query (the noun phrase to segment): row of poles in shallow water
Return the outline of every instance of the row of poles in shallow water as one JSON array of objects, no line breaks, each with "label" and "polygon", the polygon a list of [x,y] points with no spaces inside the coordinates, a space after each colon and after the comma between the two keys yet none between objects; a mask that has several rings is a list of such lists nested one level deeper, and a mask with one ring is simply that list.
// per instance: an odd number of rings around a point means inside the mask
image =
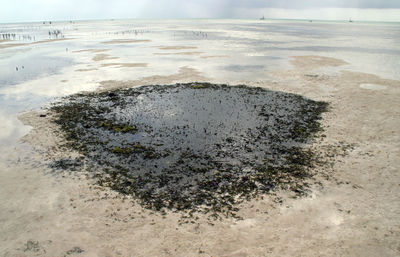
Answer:
[{"label": "row of poles in shallow water", "polygon": [[[15,33],[1,33],[0,36],[0,40],[20,41],[36,41],[36,36],[28,35],[19,35]],[[51,30],[53,31],[48,31],[48,34],[50,39],[59,38],[65,38],[60,30]]]}]

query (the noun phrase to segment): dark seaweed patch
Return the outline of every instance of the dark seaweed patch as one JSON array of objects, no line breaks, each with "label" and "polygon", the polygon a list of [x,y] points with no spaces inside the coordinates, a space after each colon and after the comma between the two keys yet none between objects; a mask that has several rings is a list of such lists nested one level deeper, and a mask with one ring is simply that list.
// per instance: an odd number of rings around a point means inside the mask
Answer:
[{"label": "dark seaweed patch", "polygon": [[[314,152],[305,148],[305,144],[321,129],[319,121],[322,113],[327,110],[327,103],[310,100],[298,95],[245,86],[232,86],[203,83],[189,83],[170,85],[153,85],[102,93],[80,94],[70,96],[55,104],[50,109],[57,114],[55,121],[64,131],[68,147],[83,154],[85,166],[92,170],[97,170],[95,178],[98,184],[109,187],[123,194],[131,195],[140,201],[143,206],[157,210],[165,208],[176,210],[200,210],[231,213],[237,210],[234,205],[242,200],[280,188],[291,190],[301,195],[308,189],[304,179],[311,176],[310,169],[313,165]],[[63,169],[82,165],[60,160],[52,165]]]}]

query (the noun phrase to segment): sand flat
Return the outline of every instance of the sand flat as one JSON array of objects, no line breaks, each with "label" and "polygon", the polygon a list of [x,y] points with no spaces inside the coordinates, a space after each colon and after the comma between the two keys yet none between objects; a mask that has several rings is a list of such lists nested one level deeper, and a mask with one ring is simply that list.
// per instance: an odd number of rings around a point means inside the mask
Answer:
[{"label": "sand flat", "polygon": [[0,44],[0,49],[4,48],[19,47],[17,46],[33,45],[40,44],[54,42],[64,41],[69,40],[73,40],[73,38],[62,38],[58,39],[53,39],[37,41],[28,43],[20,43],[4,44]]},{"label": "sand flat", "polygon": [[[46,185],[48,179],[42,177],[40,189],[30,189],[31,194],[49,196],[55,194],[50,192],[62,190],[68,194],[67,199],[57,192],[59,208],[63,208],[62,214],[44,208],[40,212],[44,218],[35,222],[47,228],[55,218],[61,227],[75,227],[70,233],[53,230],[52,233],[63,240],[67,240],[69,244],[62,247],[55,242],[48,243],[48,234],[33,232],[27,233],[27,238],[33,238],[46,253],[53,254],[78,247],[85,250],[87,254],[115,252],[106,246],[111,242],[118,247],[118,252],[122,254],[148,255],[163,256],[165,252],[193,253],[200,251],[215,256],[261,256],[267,252],[272,256],[295,256],[299,251],[309,256],[322,251],[328,255],[334,255],[342,249],[343,244],[349,245],[345,251],[351,255],[367,256],[371,253],[381,252],[391,256],[396,250],[390,250],[369,235],[373,232],[376,236],[384,238],[389,220],[382,223],[380,216],[366,199],[371,200],[395,222],[396,212],[389,210],[398,205],[393,190],[399,190],[397,183],[399,176],[390,168],[399,165],[394,143],[398,135],[399,121],[395,119],[382,121],[381,112],[394,117],[399,113],[400,105],[387,110],[382,103],[382,99],[394,103],[400,92],[400,81],[387,80],[371,75],[369,81],[387,85],[392,92],[378,97],[356,86],[365,82],[365,78],[346,72],[340,77],[325,77],[323,82],[305,79],[296,81],[303,86],[298,88],[294,83],[273,83],[265,82],[255,85],[286,91],[295,92],[320,99],[329,99],[333,109],[324,119],[326,139],[315,143],[314,147],[339,146],[344,143],[353,145],[346,155],[335,157],[335,180],[322,179],[323,189],[315,184],[313,195],[300,199],[295,199],[283,192],[278,194],[283,204],[275,203],[273,196],[242,203],[239,213],[244,220],[227,219],[211,221],[201,214],[194,224],[179,222],[180,214],[168,212],[164,215],[152,214],[126,199],[114,198],[115,193],[100,188],[88,186],[84,180],[71,182],[67,179],[56,187]],[[34,127],[33,133],[27,140],[35,145],[49,147],[55,140],[51,129],[44,130],[47,118],[39,119],[37,113],[26,116],[23,120]],[[162,76],[145,79],[139,82],[102,82],[107,89],[124,86],[128,87],[144,83],[176,81],[198,79],[190,74],[195,71],[183,67],[180,75]],[[308,62],[309,57],[294,57],[310,67],[305,70],[295,68],[282,74],[309,74],[312,69],[317,66],[314,59]],[[370,233],[356,237],[360,230],[360,221]],[[302,234],[301,240],[293,247],[293,236]],[[155,233],[163,239],[154,245],[148,244],[154,240]],[[324,90],[325,83],[338,90],[329,92]],[[388,237],[385,243],[396,244],[396,237]],[[82,241],[84,231],[89,231],[91,236]],[[320,175],[333,176],[329,168]],[[320,63],[324,65],[333,59],[322,58]],[[363,174],[355,174],[353,170],[369,170]],[[367,241],[370,247],[357,247]],[[365,213],[369,213],[373,219],[365,219]],[[107,237],[107,243],[103,243],[103,237]],[[90,219],[90,224],[81,222]],[[357,100],[352,96],[357,92]],[[360,126],[368,128],[360,131]],[[383,168],[386,175],[382,176]],[[81,217],[77,221],[74,217]],[[177,244],[177,237],[181,243]],[[399,233],[392,229],[393,233]]]},{"label": "sand flat", "polygon": [[196,69],[184,66],[185,67],[180,67],[177,73],[168,75],[157,75],[145,77],[138,80],[130,80],[126,81],[114,80],[105,80],[100,82],[99,92],[106,91],[117,89],[127,88],[141,85],[162,84],[169,84],[175,82],[180,82],[203,81],[207,81],[210,79],[203,75]]},{"label": "sand flat", "polygon": [[139,67],[147,67],[148,65],[148,63],[104,63],[100,65],[102,66],[100,67],[113,67],[120,68],[124,67],[128,68]]},{"label": "sand flat", "polygon": [[220,58],[228,58],[231,56],[225,55],[206,55],[202,56],[199,56],[204,59]]},{"label": "sand flat", "polygon": [[152,53],[155,55],[199,55],[203,53],[201,52],[175,52],[171,53]]},{"label": "sand flat", "polygon": [[14,47],[22,46],[30,44],[31,43],[18,43],[6,44],[2,43],[4,44],[0,44],[0,49]]},{"label": "sand flat", "polygon": [[197,47],[193,46],[161,46],[163,47],[158,47],[158,49],[163,50],[182,50],[193,49],[197,49]]},{"label": "sand flat", "polygon": [[86,69],[76,69],[75,71],[81,72],[85,72],[99,70],[96,68],[88,68]]},{"label": "sand flat", "polygon": [[83,49],[81,50],[76,50],[72,52],[76,53],[80,53],[84,52],[97,53],[109,51],[112,49]]},{"label": "sand flat", "polygon": [[119,59],[119,57],[114,57],[107,54],[96,54],[92,59],[92,60],[97,62],[100,61],[106,60]]},{"label": "sand flat", "polygon": [[376,84],[360,84],[360,88],[371,90],[384,90],[388,87],[387,86]]},{"label": "sand flat", "polygon": [[151,42],[151,40],[146,40],[130,39],[114,39],[110,41],[104,41],[100,43],[105,44],[123,44],[140,43]]},{"label": "sand flat", "polygon": [[[45,44],[46,50],[54,57],[71,59],[70,65],[58,72],[45,71],[49,73],[29,81],[18,81],[34,66],[36,58],[45,52],[42,47],[33,47],[17,60],[13,57],[21,49],[7,48],[1,49],[2,80],[1,94],[0,165],[0,256],[273,256],[400,256],[400,172],[400,101],[400,83],[397,48],[398,36],[390,32],[397,24],[352,23],[352,35],[345,33],[346,37],[358,42],[359,48],[349,49],[343,33],[351,25],[347,22],[318,23],[282,21],[274,20],[272,27],[266,21],[261,23],[245,20],[223,21],[213,20],[212,24],[219,24],[216,30],[199,19],[198,24],[208,26],[209,38],[200,41],[190,34],[199,28],[190,21],[181,20],[187,37],[174,37],[175,29],[169,30],[171,23],[154,20],[155,28],[162,28],[166,33],[150,33],[145,36],[160,47],[171,45],[190,46],[195,39],[204,56],[228,55],[233,58],[160,58],[147,43],[140,43],[132,47],[113,45],[113,52],[127,63],[141,60],[152,68],[121,70],[117,66],[101,67],[102,63],[68,52],[57,44]],[[60,130],[51,121],[53,115],[40,107],[47,106],[49,98],[54,99],[70,93],[97,88],[98,92],[151,84],[170,84],[192,81],[246,85],[299,94],[311,99],[330,102],[330,111],[323,116],[324,136],[308,145],[313,149],[332,155],[325,165],[314,167],[319,174],[310,182],[310,193],[300,198],[282,190],[238,205],[240,219],[229,217],[214,218],[204,213],[193,220],[182,217],[190,215],[167,211],[163,214],[145,209],[128,197],[124,198],[111,190],[94,185],[80,172],[56,172],[47,165],[56,158],[64,158],[67,166],[69,158],[79,158],[79,154],[67,151],[62,146],[65,141]],[[100,35],[88,44],[87,38],[103,29],[125,31],[130,29],[127,25],[106,21],[75,23],[80,32],[74,42],[74,49],[102,48],[106,45],[98,43],[120,39],[114,34]],[[265,65],[261,72],[223,70],[221,66],[237,65],[239,59],[241,65]],[[366,26],[372,31],[381,33],[380,41],[385,48],[376,47],[377,55],[369,53],[377,34],[365,31]],[[317,38],[308,36],[309,31],[328,36]],[[147,22],[135,21],[138,26],[154,28]],[[178,49],[157,50],[157,52],[171,53]],[[25,65],[25,70],[15,71],[16,65]],[[261,53],[256,57],[247,55],[251,52]],[[261,28],[267,37],[259,38]],[[17,115],[22,110],[26,111],[18,120]],[[321,50],[318,45],[331,46]],[[91,69],[99,69],[93,72],[83,72]],[[177,41],[167,40],[165,35]],[[236,37],[227,38],[230,33]]]}]

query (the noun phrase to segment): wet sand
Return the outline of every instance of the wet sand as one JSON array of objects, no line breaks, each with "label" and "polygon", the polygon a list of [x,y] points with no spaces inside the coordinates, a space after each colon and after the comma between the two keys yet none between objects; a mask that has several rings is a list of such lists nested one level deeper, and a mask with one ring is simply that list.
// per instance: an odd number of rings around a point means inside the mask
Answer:
[{"label": "wet sand", "polygon": [[[2,153],[0,165],[0,192],[1,212],[0,255],[5,256],[209,256],[400,256],[400,204],[398,197],[400,190],[400,119],[400,81],[378,76],[369,72],[354,71],[347,67],[354,65],[350,58],[344,60],[331,56],[305,54],[289,58],[290,67],[266,73],[262,80],[243,76],[239,79],[217,77],[200,69],[194,65],[176,64],[176,72],[145,75],[128,79],[111,76],[96,81],[99,91],[150,84],[170,84],[178,82],[206,81],[220,83],[244,84],[303,95],[311,99],[330,102],[330,111],[322,116],[325,137],[309,146],[320,151],[336,152],[325,166],[317,167],[319,173],[311,183],[312,190],[308,196],[297,198],[286,192],[280,192],[241,204],[239,214],[243,219],[225,218],[211,221],[205,214],[193,223],[179,213],[169,212],[163,215],[143,209],[140,205],[109,190],[94,185],[84,176],[63,173],[53,174],[46,165],[56,157],[77,155],[59,148],[63,140],[57,126],[50,122],[51,117],[44,109],[20,114],[20,120],[33,129],[21,139],[21,143]],[[76,84],[72,75],[68,80],[68,84]],[[211,56],[217,55],[200,48],[204,53]],[[101,63],[97,63],[92,69],[96,72]],[[230,60],[235,58],[216,58],[215,60]],[[112,66],[106,69],[120,70]],[[157,65],[156,60],[148,66]]]},{"label": "wet sand", "polygon": [[119,59],[119,57],[113,57],[107,54],[96,54],[92,59],[92,60],[98,62],[96,61],[110,60],[115,59]]},{"label": "wet sand", "polygon": [[205,77],[198,71],[192,68],[186,67],[180,67],[178,73],[169,75],[158,75],[146,77],[138,80],[121,81],[115,80],[101,81],[99,91],[101,92],[121,88],[127,88],[135,86],[145,85],[162,84],[170,84],[174,82],[180,82],[184,83],[196,81],[201,82],[201,81],[205,82],[211,79]]},{"label": "wet sand", "polygon": [[154,55],[199,55],[203,53],[201,52],[176,52],[172,53],[154,53]]},{"label": "wet sand", "polygon": [[76,50],[72,52],[77,53],[81,53],[83,52],[96,53],[110,51],[110,49],[83,49],[81,50]]},{"label": "wet sand", "polygon": [[47,43],[55,42],[59,41],[72,40],[72,38],[60,38],[58,39],[53,39],[37,41],[33,42],[25,43],[18,43],[4,44],[0,44],[0,49],[15,47],[21,46],[32,45]]},{"label": "wet sand", "polygon": [[90,68],[86,69],[78,69],[74,71],[81,72],[85,72],[99,70],[96,68]]},{"label": "wet sand", "polygon": [[108,67],[112,66],[118,68],[125,67],[129,68],[129,67],[133,68],[134,67],[146,67],[149,65],[146,63],[105,63],[100,66],[104,67]]},{"label": "wet sand", "polygon": [[229,56],[225,55],[216,55],[212,56],[202,56],[200,57],[204,59],[215,58],[229,58]]},{"label": "wet sand", "polygon": [[151,42],[151,40],[139,40],[123,39],[115,39],[115,40],[100,42],[103,44],[123,44],[136,43]]},{"label": "wet sand", "polygon": [[193,49],[197,49],[197,47],[191,46],[165,46],[163,47],[158,47],[158,49],[163,50],[182,50]]},{"label": "wet sand", "polygon": [[[30,256],[39,253],[45,256],[61,255],[77,247],[85,251],[85,256],[129,255],[160,256],[295,256],[300,253],[305,256],[395,256],[399,251],[398,243],[399,177],[397,172],[398,162],[399,123],[398,118],[400,107],[397,100],[400,93],[400,82],[380,78],[374,75],[351,72],[341,72],[337,77],[320,74],[313,69],[322,66],[336,65],[343,62],[337,59],[318,57],[294,57],[293,69],[273,74],[285,83],[260,82],[255,85],[282,91],[299,93],[315,99],[329,101],[333,109],[323,117],[326,139],[315,143],[315,147],[350,144],[354,147],[344,155],[335,157],[333,168],[321,172],[321,177],[314,183],[312,195],[297,200],[283,192],[277,192],[276,196],[255,200],[241,204],[239,213],[244,220],[226,219],[211,221],[203,217],[193,223],[180,222],[181,214],[168,212],[165,216],[142,209],[139,205],[118,196],[109,190],[93,186],[84,178],[78,179],[64,174],[55,182],[53,177],[22,169],[23,164],[18,164],[1,175],[7,177],[7,184],[2,184],[3,203],[8,203],[3,215],[13,215],[13,203],[21,202],[17,220],[9,219],[5,221],[8,242],[3,252],[7,256]],[[38,113],[29,113],[20,118],[26,123],[34,126],[32,132],[23,139],[39,149],[51,149],[46,154],[50,158],[59,144],[57,129],[49,125],[48,117],[40,118]],[[371,83],[387,86],[385,90],[373,91],[360,88],[360,83]],[[104,82],[102,87],[132,86],[139,82]],[[23,235],[17,232],[22,224],[29,225]],[[168,83],[172,77],[167,77],[157,79]],[[197,79],[188,74],[186,70],[187,79]],[[13,194],[7,190],[12,184]],[[384,103],[391,103],[389,110]]]}]

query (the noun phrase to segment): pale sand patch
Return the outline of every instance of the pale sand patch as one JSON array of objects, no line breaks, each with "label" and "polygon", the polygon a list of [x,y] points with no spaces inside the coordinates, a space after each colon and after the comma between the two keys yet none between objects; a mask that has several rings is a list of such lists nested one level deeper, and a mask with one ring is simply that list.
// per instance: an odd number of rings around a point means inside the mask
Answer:
[{"label": "pale sand patch", "polygon": [[158,49],[163,50],[178,50],[193,49],[197,49],[197,47],[193,46],[161,46],[163,47],[158,47]]},{"label": "pale sand patch", "polygon": [[62,41],[71,40],[74,38],[63,38],[61,39],[52,39],[39,41],[27,43],[23,43],[7,44],[0,44],[0,49],[14,47],[29,45],[32,45],[46,43]]},{"label": "pale sand patch", "polygon": [[296,67],[298,69],[310,69],[319,68],[327,66],[331,66],[332,67],[336,66],[340,66],[348,64],[348,63],[342,60],[328,57],[316,56],[294,56],[292,60],[290,61],[292,65]]},{"label": "pale sand patch", "polygon": [[[264,81],[247,84],[301,94],[314,99],[330,101],[331,111],[325,115],[323,120],[325,139],[314,143],[319,148],[334,144],[354,144],[355,148],[346,156],[336,158],[328,180],[318,178],[310,196],[297,199],[283,193],[277,193],[281,200],[277,202],[268,197],[243,203],[239,212],[244,221],[227,218],[210,222],[202,215],[193,223],[178,224],[179,214],[167,212],[165,216],[145,210],[128,199],[123,199],[110,190],[91,186],[84,178],[74,180],[68,175],[58,180],[53,176],[45,176],[28,165],[19,164],[11,169],[0,162],[0,188],[2,232],[0,236],[0,256],[63,256],[76,247],[84,250],[83,256],[300,256],[400,256],[400,221],[399,216],[400,170],[400,120],[400,81],[384,79],[371,74],[344,71],[335,76],[313,73],[310,77],[310,70],[300,70],[295,66],[292,71],[278,72],[274,82]],[[56,149],[62,141],[56,139],[59,135],[47,116],[43,118],[31,113],[29,118],[20,118],[35,128],[23,140],[43,149],[47,156],[57,155],[61,149]],[[102,90],[149,84],[195,81],[206,79],[196,70],[184,66],[177,74],[147,77],[137,81],[104,81]],[[376,84],[387,86],[386,90],[372,91],[359,88],[360,84]],[[320,68],[313,61],[306,57],[302,61],[306,67]],[[321,59],[322,63],[329,62],[329,58]],[[317,183],[322,183],[324,187],[318,187]]]},{"label": "pale sand patch", "polygon": [[176,52],[172,53],[152,53],[155,55],[199,55],[203,53],[201,52]]},{"label": "pale sand patch", "polygon": [[225,55],[213,55],[209,56],[199,56],[204,59],[215,58],[228,58],[231,56]]},{"label": "pale sand patch", "polygon": [[119,57],[113,57],[107,54],[97,54],[91,59],[94,61],[99,61],[108,60],[115,59],[119,59]]},{"label": "pale sand patch", "polygon": [[382,89],[390,87],[394,89],[400,86],[400,85],[398,80],[384,79],[376,75],[366,73],[343,70],[342,72],[341,70],[341,77],[346,80],[350,83],[352,82],[352,85],[361,87],[359,86],[366,83],[367,87],[371,87],[367,85],[376,85],[375,87],[379,86],[380,89]]},{"label": "pale sand patch", "polygon": [[[277,78],[287,81],[291,81],[295,83],[300,79],[305,80],[321,81],[325,80],[330,76],[323,74],[316,74],[312,72],[313,70],[326,67],[339,67],[348,64],[344,61],[339,59],[329,57],[315,56],[292,56],[290,62],[296,69],[285,70],[281,70],[270,72],[269,74]],[[299,85],[299,83],[296,84]]]},{"label": "pale sand patch", "polygon": [[202,76],[200,72],[192,68],[186,67],[181,67],[177,74],[167,75],[164,76],[160,75],[151,76],[142,78],[138,80],[124,81],[111,80],[105,81],[101,81],[100,84],[101,86],[99,90],[102,91],[106,91],[121,88],[127,88],[135,86],[143,85],[160,84],[170,84],[174,82],[206,81],[210,79]]},{"label": "pale sand patch", "polygon": [[105,63],[100,65],[103,67],[107,67],[114,66],[117,68],[128,67],[147,67],[148,65],[148,63]]},{"label": "pale sand patch", "polygon": [[98,70],[97,68],[90,68],[86,69],[78,69],[74,71],[83,72]]},{"label": "pale sand patch", "polygon": [[29,112],[23,113],[17,118],[26,125],[32,126],[33,128],[30,133],[22,137],[20,140],[25,143],[35,143],[31,145],[42,155],[43,155],[46,160],[53,160],[59,158],[76,157],[80,156],[80,154],[62,149],[61,146],[65,141],[62,135],[61,131],[57,125],[50,121],[55,117],[50,112],[42,111],[33,111]]},{"label": "pale sand patch", "polygon": [[134,43],[151,42],[151,40],[142,40],[126,39],[113,39],[115,40],[100,42],[103,44],[123,44]]},{"label": "pale sand patch", "polygon": [[360,88],[371,90],[383,90],[387,88],[387,86],[385,86],[377,84],[362,84],[361,83]]},{"label": "pale sand patch", "polygon": [[13,47],[15,47],[27,45],[30,43],[14,43],[12,44],[0,44],[0,49],[8,48]]},{"label": "pale sand patch", "polygon": [[109,51],[112,49],[81,49],[83,50],[77,50],[72,52],[74,53],[89,52],[93,53],[97,53]]}]

